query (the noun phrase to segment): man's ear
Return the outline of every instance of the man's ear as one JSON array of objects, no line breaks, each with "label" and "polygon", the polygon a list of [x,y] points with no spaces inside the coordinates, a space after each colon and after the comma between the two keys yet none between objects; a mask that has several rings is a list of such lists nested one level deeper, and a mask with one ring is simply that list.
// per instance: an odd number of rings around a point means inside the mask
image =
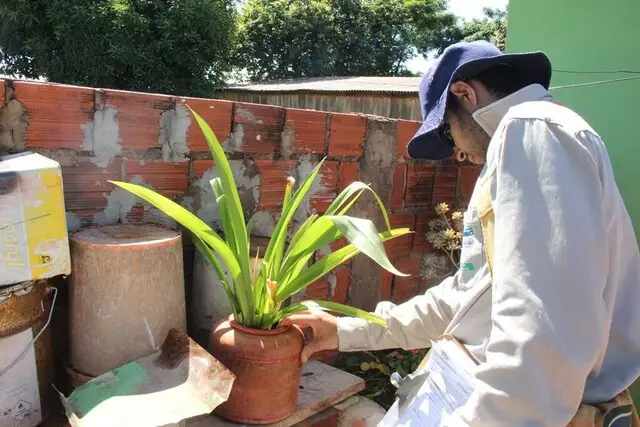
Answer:
[{"label": "man's ear", "polygon": [[460,105],[469,113],[471,113],[476,110],[478,103],[478,98],[475,90],[473,86],[468,83],[464,81],[454,81],[450,86],[449,91],[457,98]]}]

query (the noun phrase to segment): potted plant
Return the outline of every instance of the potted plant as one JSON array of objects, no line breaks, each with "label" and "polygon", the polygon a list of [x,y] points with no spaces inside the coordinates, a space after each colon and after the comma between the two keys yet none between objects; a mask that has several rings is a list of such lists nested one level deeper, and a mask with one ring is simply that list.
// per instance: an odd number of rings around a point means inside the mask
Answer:
[{"label": "potted plant", "polygon": [[[260,262],[250,257],[250,237],[251,220],[247,225],[231,169],[222,147],[210,127],[198,114],[191,110],[206,139],[220,176],[211,180],[222,221],[224,237],[219,235],[198,217],[171,200],[141,186],[122,182],[112,183],[138,196],[167,214],[191,233],[196,247],[218,275],[230,303],[233,315],[212,329],[209,351],[237,376],[229,399],[215,410],[222,416],[233,421],[255,424],[265,424],[279,421],[294,413],[300,375],[299,356],[303,346],[303,336],[297,328],[278,326],[281,319],[296,312],[317,309],[358,317],[386,326],[385,320],[365,311],[330,301],[304,301],[286,305],[290,298],[343,263],[360,253],[364,253],[392,274],[403,275],[390,263],[382,242],[411,233],[409,229],[392,229],[382,201],[369,186],[355,181],[338,195],[323,215],[313,214],[295,231],[287,245],[287,232],[295,211],[305,198],[321,168],[321,161],[296,190],[294,178],[287,178],[281,215]],[[372,193],[384,216],[387,230],[379,233],[371,220],[347,216],[348,211],[365,191]],[[316,252],[344,236],[350,244],[312,263]],[[222,263],[230,274],[230,281],[223,270]]]}]

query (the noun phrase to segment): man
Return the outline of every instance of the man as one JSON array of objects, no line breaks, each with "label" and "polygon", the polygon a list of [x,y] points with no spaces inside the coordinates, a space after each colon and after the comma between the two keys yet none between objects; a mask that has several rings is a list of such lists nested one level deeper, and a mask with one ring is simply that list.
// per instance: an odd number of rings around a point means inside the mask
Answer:
[{"label": "man", "polygon": [[388,330],[354,318],[339,318],[317,311],[290,317],[289,322],[312,327],[315,339],[303,350],[303,361],[316,351],[338,348],[342,351],[426,347],[441,334],[451,334],[461,341],[480,363],[476,373],[477,389],[470,400],[455,413],[450,425],[489,426],[565,426],[573,420],[581,404],[594,405],[606,403],[625,391],[640,374],[640,257],[632,224],[616,185],[604,142],[577,113],[555,103],[547,90],[551,79],[551,63],[543,53],[504,54],[487,42],[453,44],[432,64],[419,88],[425,122],[407,147],[412,158],[439,160],[455,154],[458,159],[484,165],[463,221],[472,234],[464,239],[460,265],[466,266],[437,286],[399,306],[382,302],[375,311],[388,320]]}]

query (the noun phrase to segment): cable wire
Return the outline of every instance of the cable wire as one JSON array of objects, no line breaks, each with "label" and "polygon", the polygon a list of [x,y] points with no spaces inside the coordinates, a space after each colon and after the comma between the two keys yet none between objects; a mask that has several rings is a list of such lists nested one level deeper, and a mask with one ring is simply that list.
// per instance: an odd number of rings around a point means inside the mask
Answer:
[{"label": "cable wire", "polygon": [[580,87],[591,86],[610,83],[625,81],[640,79],[640,76],[634,76],[632,77],[628,77],[615,79],[605,80],[590,82],[576,84],[557,86],[548,88],[551,90]]}]

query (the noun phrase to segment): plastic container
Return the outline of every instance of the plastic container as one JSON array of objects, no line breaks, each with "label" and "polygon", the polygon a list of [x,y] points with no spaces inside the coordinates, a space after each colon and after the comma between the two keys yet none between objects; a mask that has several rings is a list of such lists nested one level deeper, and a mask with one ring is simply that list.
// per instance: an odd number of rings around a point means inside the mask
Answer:
[{"label": "plastic container", "polygon": [[[49,286],[46,280],[37,280],[0,288],[0,427],[30,427],[40,425],[50,414],[54,397],[54,391],[51,385],[53,380],[54,370],[51,331],[49,325],[57,291]],[[51,289],[55,292],[51,303],[49,296]]]}]

